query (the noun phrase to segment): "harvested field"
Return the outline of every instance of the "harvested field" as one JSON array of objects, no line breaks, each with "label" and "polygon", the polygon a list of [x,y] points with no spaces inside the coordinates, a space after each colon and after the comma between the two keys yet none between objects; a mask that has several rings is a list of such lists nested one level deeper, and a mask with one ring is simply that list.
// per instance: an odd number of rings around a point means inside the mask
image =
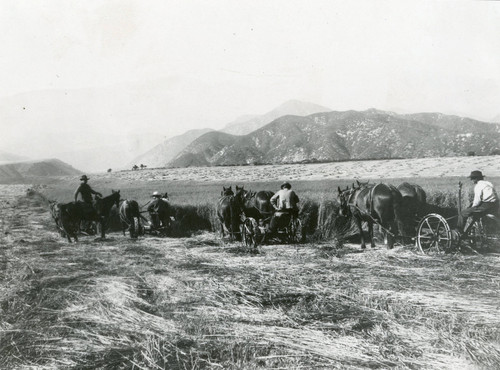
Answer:
[{"label": "harvested field", "polygon": [[500,176],[500,162],[498,156],[487,156],[475,157],[452,157],[380,160],[335,162],[331,163],[278,165],[246,166],[209,167],[154,169],[135,171],[124,171],[108,174],[98,175],[102,179],[119,178],[123,180],[132,180],[153,181],[157,180],[172,181],[180,180],[187,181],[211,182],[221,179],[230,182],[281,181],[285,178],[291,180],[322,180],[326,179],[335,180],[358,178],[363,179],[406,178],[431,178],[440,177],[467,176],[473,169],[480,169],[489,176]]},{"label": "harvested field", "polygon": [[[37,192],[26,193],[27,185],[1,186],[0,285],[0,368],[33,369],[75,368],[196,369],[404,368],[467,369],[500,367],[500,296],[500,254],[494,252],[469,255],[458,254],[432,258],[417,254],[412,246],[399,246],[390,251],[380,247],[362,252],[354,245],[340,245],[332,241],[294,245],[265,245],[259,254],[248,253],[236,243],[222,243],[210,231],[183,238],[144,237],[134,241],[114,231],[104,242],[85,236],[79,243],[69,244],[56,233],[45,199]],[[55,192],[55,184],[41,190]]]}]

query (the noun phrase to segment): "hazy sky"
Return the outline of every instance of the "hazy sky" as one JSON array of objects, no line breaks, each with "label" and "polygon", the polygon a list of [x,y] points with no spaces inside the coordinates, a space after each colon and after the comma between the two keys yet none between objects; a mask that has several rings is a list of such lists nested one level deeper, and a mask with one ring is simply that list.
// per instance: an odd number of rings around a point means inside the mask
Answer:
[{"label": "hazy sky", "polygon": [[209,1],[145,1],[141,0],[97,1],[38,1],[2,0],[0,5],[0,122],[5,134],[0,142],[0,148],[28,155],[61,150],[60,145],[51,146],[19,145],[23,138],[59,133],[66,138],[92,145],[92,134],[118,129],[126,135],[142,132],[157,132],[162,136],[172,136],[193,128],[220,128],[242,114],[263,114],[289,99],[305,100],[337,110],[376,108],[404,112],[435,111],[458,114],[488,120],[500,114],[500,1],[297,1],[293,0]]}]

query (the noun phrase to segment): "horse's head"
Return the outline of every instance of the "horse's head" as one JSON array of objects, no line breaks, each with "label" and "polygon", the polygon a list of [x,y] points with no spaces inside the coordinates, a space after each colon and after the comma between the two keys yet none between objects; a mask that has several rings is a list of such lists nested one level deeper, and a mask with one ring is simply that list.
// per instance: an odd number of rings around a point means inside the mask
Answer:
[{"label": "horse's head", "polygon": [[342,189],[338,186],[338,198],[340,203],[340,207],[339,214],[344,217],[348,217],[351,214],[349,204],[349,199],[354,189],[349,189],[349,187],[346,187],[346,189]]},{"label": "horse's head", "polygon": [[252,194],[255,195],[255,192],[245,190],[243,186],[242,187],[236,186],[236,191],[235,198],[240,206],[243,207],[245,204],[247,202],[252,198]]},{"label": "horse's head", "polygon": [[353,184],[352,186],[353,190],[357,190],[368,186],[369,185],[369,181],[363,182],[359,182],[361,181],[356,180],[356,186]]},{"label": "horse's head", "polygon": [[231,186],[230,186],[227,188],[223,186],[223,191],[221,193],[222,196],[229,196],[234,195],[234,193]]},{"label": "horse's head", "polygon": [[165,192],[165,194],[163,196],[164,199],[169,200],[168,193],[169,192]]}]

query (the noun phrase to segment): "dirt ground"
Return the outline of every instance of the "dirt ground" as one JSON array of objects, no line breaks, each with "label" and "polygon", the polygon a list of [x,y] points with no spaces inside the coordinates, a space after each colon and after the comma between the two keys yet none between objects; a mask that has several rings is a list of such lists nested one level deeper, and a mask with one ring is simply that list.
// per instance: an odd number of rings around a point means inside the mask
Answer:
[{"label": "dirt ground", "polygon": [[135,241],[119,233],[111,233],[105,241],[86,236],[78,243],[70,244],[58,235],[43,199],[37,195],[27,196],[27,185],[0,186],[0,308],[0,368],[43,369],[61,368],[212,369],[410,368],[457,369],[500,368],[500,295],[500,255],[496,253],[431,257],[420,255],[409,245],[387,250],[381,246],[361,253],[357,246],[338,248],[332,243],[263,246],[259,254],[249,253],[235,243],[222,243],[210,232],[187,238],[169,238],[145,237]]}]

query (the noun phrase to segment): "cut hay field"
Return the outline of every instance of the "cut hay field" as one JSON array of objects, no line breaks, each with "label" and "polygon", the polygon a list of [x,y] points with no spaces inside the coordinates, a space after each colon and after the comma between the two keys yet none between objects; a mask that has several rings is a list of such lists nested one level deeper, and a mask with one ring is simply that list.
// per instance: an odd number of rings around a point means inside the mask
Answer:
[{"label": "cut hay field", "polygon": [[[111,232],[105,241],[83,236],[79,243],[70,244],[58,235],[48,211],[47,198],[70,201],[79,179],[66,177],[49,180],[27,193],[33,185],[0,185],[0,369],[358,369],[362,368],[433,369],[489,369],[500,367],[500,254],[494,251],[478,254],[451,254],[433,258],[418,254],[411,245],[398,245],[391,251],[382,246],[362,252],[357,245],[337,243],[335,238],[312,239],[301,245],[264,245],[258,254],[248,253],[237,243],[221,242],[212,231],[200,231],[188,237],[162,238],[147,236],[134,241],[118,232]],[[145,202],[153,190],[168,191],[174,203],[199,207],[217,200],[222,184],[243,185],[252,189],[275,188],[285,179],[290,180],[305,203],[323,203],[334,199],[336,186],[348,185],[354,178],[400,182],[409,177],[396,172],[388,179],[382,170],[369,176],[357,176],[357,171],[335,178],[290,177],[276,169],[277,177],[265,176],[266,170],[255,177],[241,178],[235,172],[258,168],[187,169],[183,178],[178,172],[174,180],[171,170],[156,169],[91,175],[91,185],[105,194],[111,189],[121,189],[123,196]],[[423,185],[432,200],[440,205],[454,205],[458,177],[439,176],[438,164],[412,181]],[[498,163],[465,163],[457,174],[463,182],[471,169],[482,169],[500,187]],[[360,163],[367,168],[375,161]]]}]

